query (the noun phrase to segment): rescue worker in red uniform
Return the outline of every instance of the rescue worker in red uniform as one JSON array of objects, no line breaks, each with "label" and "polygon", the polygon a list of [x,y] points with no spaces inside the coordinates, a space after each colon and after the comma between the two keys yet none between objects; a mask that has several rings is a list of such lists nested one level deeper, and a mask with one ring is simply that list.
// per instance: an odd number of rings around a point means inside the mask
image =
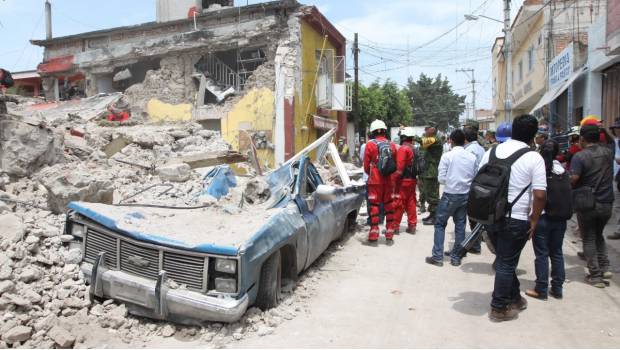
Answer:
[{"label": "rescue worker in red uniform", "polygon": [[386,225],[385,238],[389,241],[393,240],[394,230],[394,208],[393,204],[394,190],[390,176],[382,176],[377,166],[379,159],[379,147],[388,144],[391,150],[392,159],[396,160],[396,145],[387,139],[387,127],[383,121],[377,119],[371,123],[370,130],[373,139],[366,144],[363,162],[365,171],[369,176],[367,184],[368,190],[368,199],[370,207],[370,211],[369,215],[371,220],[370,230],[368,239],[371,243],[377,241],[379,237],[379,216],[381,203],[383,203],[386,217]]},{"label": "rescue worker in red uniform", "polygon": [[416,135],[412,127],[406,127],[401,133],[401,145],[398,149],[396,158],[397,162],[397,169],[393,176],[392,180],[395,186],[395,212],[394,221],[396,234],[400,229],[400,224],[405,211],[407,214],[407,226],[406,233],[415,234],[417,222],[416,194],[417,176],[414,161],[415,154],[414,151],[413,139]]}]

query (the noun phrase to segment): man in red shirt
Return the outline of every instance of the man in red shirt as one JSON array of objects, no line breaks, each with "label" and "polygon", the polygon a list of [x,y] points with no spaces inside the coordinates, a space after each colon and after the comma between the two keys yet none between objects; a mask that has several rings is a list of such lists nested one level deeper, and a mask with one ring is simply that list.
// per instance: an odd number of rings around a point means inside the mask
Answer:
[{"label": "man in red shirt", "polygon": [[416,199],[417,172],[415,168],[414,161],[415,154],[414,153],[413,139],[415,135],[413,128],[407,127],[401,133],[401,146],[397,152],[397,169],[393,176],[394,190],[397,199],[395,202],[395,234],[399,231],[402,218],[405,212],[407,213],[407,233],[415,234],[417,222]]},{"label": "man in red shirt", "polygon": [[378,165],[380,158],[380,150],[389,147],[391,152],[392,159],[396,160],[396,145],[387,139],[387,127],[383,121],[377,119],[371,123],[370,130],[373,139],[366,144],[363,162],[365,171],[369,176],[367,184],[368,190],[368,199],[370,206],[370,213],[371,225],[368,239],[371,243],[377,241],[379,237],[379,216],[381,203],[383,203],[386,216],[386,229],[385,236],[387,241],[393,240],[394,230],[393,184],[389,176],[383,176],[379,170]]}]

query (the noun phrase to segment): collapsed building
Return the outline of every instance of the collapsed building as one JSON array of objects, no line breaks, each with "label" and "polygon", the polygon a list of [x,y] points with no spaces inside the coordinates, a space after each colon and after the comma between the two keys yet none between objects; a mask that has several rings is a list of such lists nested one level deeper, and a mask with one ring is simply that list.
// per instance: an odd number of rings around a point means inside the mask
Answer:
[{"label": "collapsed building", "polygon": [[57,100],[69,90],[82,92],[87,96],[121,91],[130,104],[132,115],[142,115],[156,121],[196,121],[208,129],[219,131],[234,150],[246,153],[253,150],[264,165],[272,167],[285,161],[330,129],[337,127],[338,135],[353,140],[353,125],[347,125],[347,112],[351,106],[350,92],[345,81],[346,71],[345,57],[346,39],[314,6],[304,6],[294,1],[276,1],[234,8],[233,1],[157,0],[157,20],[153,22],[54,38],[51,34],[51,6],[47,3],[48,31],[46,40],[31,40],[33,44],[44,47],[44,60],[38,67],[47,100]]}]

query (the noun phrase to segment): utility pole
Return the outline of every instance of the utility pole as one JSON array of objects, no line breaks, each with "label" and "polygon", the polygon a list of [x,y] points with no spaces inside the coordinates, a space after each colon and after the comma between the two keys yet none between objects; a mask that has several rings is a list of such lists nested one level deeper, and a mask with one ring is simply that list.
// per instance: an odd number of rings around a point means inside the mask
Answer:
[{"label": "utility pole", "polygon": [[353,98],[353,112],[354,120],[361,135],[362,130],[360,130],[361,124],[360,126],[359,109],[359,67],[358,62],[359,54],[358,37],[358,33],[355,33],[354,36],[353,50],[354,64],[354,75]]},{"label": "utility pole", "polygon": [[[472,111],[473,111],[472,115],[472,119],[476,120],[476,91],[475,86],[476,82],[475,77],[475,70],[471,68],[467,69],[457,69],[456,72],[462,72],[468,75],[471,79],[470,83],[472,84]],[[471,73],[471,77],[470,77],[468,73]]]},{"label": "utility pole", "polygon": [[503,0],[504,4],[504,30],[503,28],[504,36],[504,45],[505,77],[505,94],[504,99],[505,121],[509,122],[512,120],[511,111],[512,106],[510,101],[512,82],[512,75],[511,73],[512,69],[511,64],[512,58],[511,45],[512,37],[511,39],[510,22],[510,0]]}]

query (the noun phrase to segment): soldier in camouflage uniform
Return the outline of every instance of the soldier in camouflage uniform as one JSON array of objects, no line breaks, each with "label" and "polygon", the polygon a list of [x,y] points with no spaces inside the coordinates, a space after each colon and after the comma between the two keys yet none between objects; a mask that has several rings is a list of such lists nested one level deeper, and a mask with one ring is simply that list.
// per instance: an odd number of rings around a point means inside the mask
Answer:
[{"label": "soldier in camouflage uniform", "polygon": [[427,211],[429,212],[429,216],[422,220],[424,225],[434,225],[437,205],[439,201],[438,165],[443,152],[442,144],[433,125],[430,125],[426,130],[424,137],[422,139],[421,147],[424,151],[425,157],[425,168],[423,174],[422,172],[424,198],[428,203]]},{"label": "soldier in camouflage uniform", "polygon": [[479,144],[486,150],[490,149],[490,145],[485,138],[480,135],[479,129],[479,125],[478,121],[468,119],[463,126],[464,127],[469,126],[473,128],[476,132],[478,135],[478,144]]}]

